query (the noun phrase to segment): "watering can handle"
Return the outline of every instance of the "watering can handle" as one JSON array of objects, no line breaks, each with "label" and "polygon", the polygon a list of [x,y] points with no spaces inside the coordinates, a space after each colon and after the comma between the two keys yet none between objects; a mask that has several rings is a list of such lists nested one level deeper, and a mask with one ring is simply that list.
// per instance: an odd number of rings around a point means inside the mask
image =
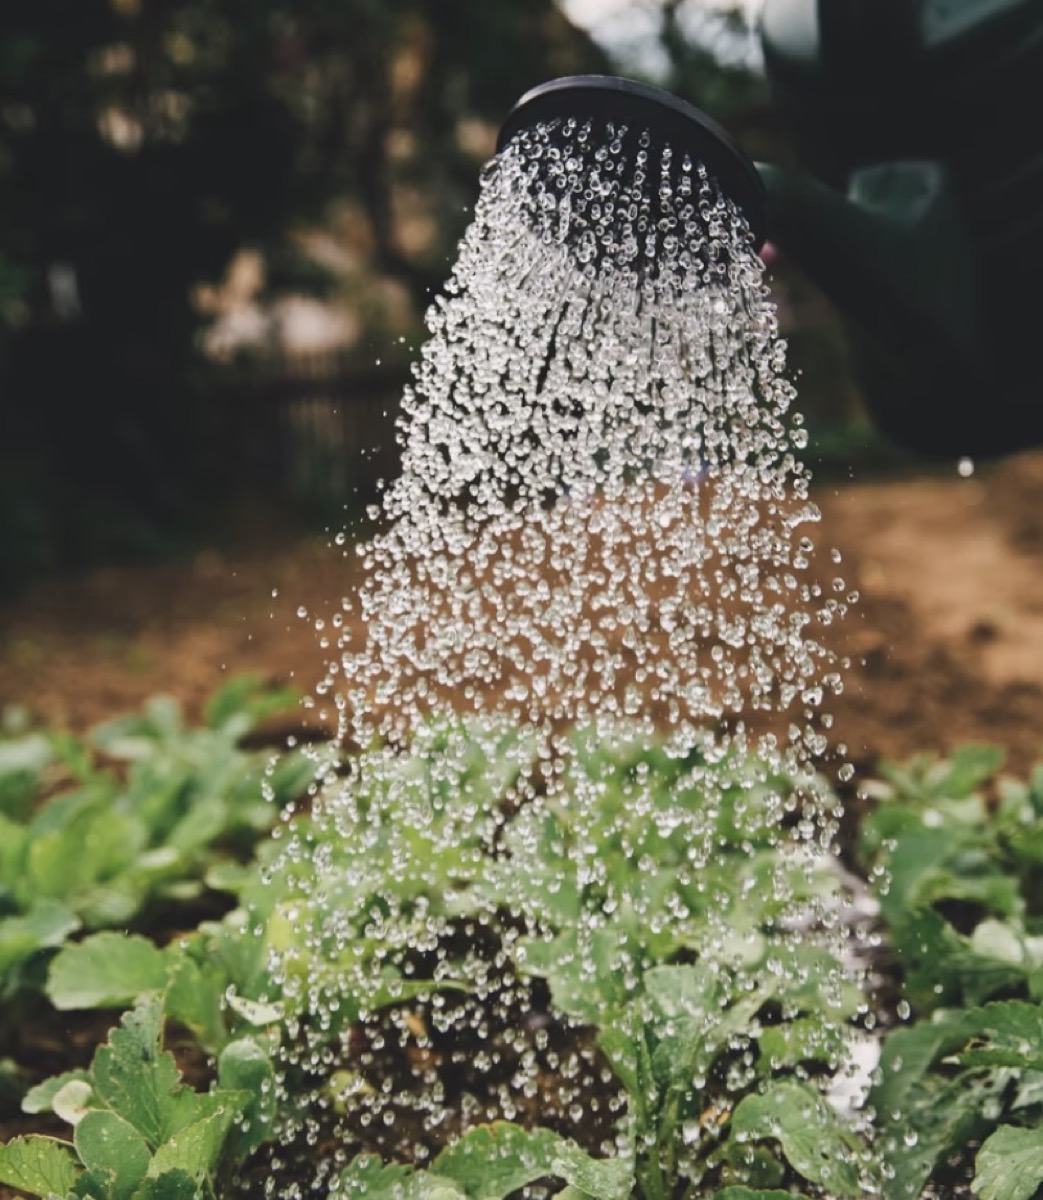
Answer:
[{"label": "watering can handle", "polygon": [[884,64],[893,62],[896,57],[912,55],[920,44],[920,4],[915,0],[818,0],[817,12],[820,44],[827,70],[833,67],[848,73],[854,67],[868,74],[878,74]]},{"label": "watering can handle", "polygon": [[808,177],[765,164],[756,164],[767,191],[769,237],[783,252],[788,252],[839,307],[871,332],[893,344],[911,345],[978,365],[982,355],[974,273],[965,232],[951,196],[945,170],[935,161],[907,161],[874,165],[853,174],[846,195]]}]

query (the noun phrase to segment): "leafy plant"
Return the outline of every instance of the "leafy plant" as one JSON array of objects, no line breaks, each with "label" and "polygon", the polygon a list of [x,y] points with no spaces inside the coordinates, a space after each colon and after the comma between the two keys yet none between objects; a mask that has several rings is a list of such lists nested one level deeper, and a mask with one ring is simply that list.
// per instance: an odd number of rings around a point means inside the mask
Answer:
[{"label": "leafy plant", "polygon": [[[192,884],[232,892],[238,907],[159,947],[145,936],[102,929],[53,950],[43,987],[57,1009],[134,1006],[86,1072],[71,1072],[28,1091],[27,1112],[53,1111],[74,1125],[73,1139],[15,1138],[0,1150],[0,1179],[38,1194],[132,1200],[217,1192],[258,1147],[307,1120],[304,1096],[343,1116],[359,1103],[366,1082],[340,1054],[364,1027],[379,1031],[476,987],[473,957],[489,953],[551,997],[551,1019],[596,1043],[606,1082],[624,1097],[612,1157],[596,1157],[550,1127],[478,1123],[415,1168],[360,1152],[335,1178],[337,1194],[391,1200],[496,1200],[527,1188],[572,1199],[855,1200],[869,1193],[896,1200],[968,1190],[980,1200],[1030,1200],[1043,1184],[1043,915],[1036,866],[1043,821],[1043,770],[1021,782],[997,776],[1001,756],[985,747],[889,769],[860,833],[866,871],[878,892],[885,955],[893,955],[900,997],[861,1125],[833,1101],[830,1082],[848,1056],[850,1031],[873,1020],[834,943],[816,926],[843,903],[842,882],[824,859],[800,855],[763,814],[800,811],[791,782],[747,761],[676,760],[652,744],[579,734],[570,773],[552,795],[531,794],[524,783],[534,768],[533,747],[515,731],[444,723],[427,728],[404,750],[373,751],[345,765],[352,778],[345,794],[329,769],[307,812],[289,817],[246,863],[201,849]],[[42,772],[67,769],[69,751],[48,738],[13,752],[8,821],[31,825]],[[216,1084],[204,1095],[186,1087],[159,1041],[166,1019],[191,1033],[218,1065]],[[110,746],[124,742],[122,763],[150,762],[160,713],[110,728]],[[238,699],[224,717],[243,726]],[[184,1168],[185,1145],[202,1166]]]},{"label": "leafy plant", "polygon": [[73,1127],[72,1143],[43,1136],[18,1137],[0,1147],[0,1181],[38,1196],[91,1197],[95,1200],[151,1200],[213,1196],[220,1172],[231,1169],[268,1135],[273,1102],[260,1085],[264,1076],[272,1084],[271,1066],[257,1042],[238,1041],[227,1046],[218,1060],[218,1085],[207,1093],[199,1093],[183,1083],[172,1055],[163,1048],[163,994],[146,993],[95,1053],[89,1070],[65,1073],[31,1090],[23,1105],[30,1112],[53,1111]]},{"label": "leafy plant", "polygon": [[[141,715],[120,718],[95,729],[85,742],[60,734],[30,734],[0,742],[0,997],[38,984],[46,955],[79,930],[128,927],[153,905],[197,899],[205,889],[204,876],[217,857],[242,855],[275,822],[279,809],[301,795],[313,780],[314,766],[298,751],[271,761],[265,753],[239,750],[238,741],[265,712],[285,707],[293,698],[290,692],[262,688],[253,680],[235,680],[215,696],[208,707],[209,725],[203,729],[184,729],[176,703],[163,697],[150,701]],[[51,793],[44,804],[35,802],[44,790]]]},{"label": "leafy plant", "polygon": [[944,1189],[967,1184],[984,1200],[1029,1200],[1043,1183],[1043,1159],[1038,1152],[1043,1130],[1043,900],[1039,880],[1043,834],[1043,768],[1037,767],[1026,782],[997,776],[1003,756],[995,747],[969,746],[943,761],[925,754],[903,768],[887,767],[876,810],[863,822],[862,847],[875,879],[904,1002],[919,1020],[891,1031],[884,1043],[879,1081],[871,1093],[881,1132],[881,1152],[889,1167],[888,1200],[915,1200],[929,1182]]},{"label": "leafy plant", "polygon": [[373,1156],[359,1156],[339,1175],[338,1190],[349,1200],[497,1200],[503,1200],[531,1183],[546,1178],[565,1180],[566,1188],[556,1194],[568,1200],[628,1200],[632,1192],[632,1173],[626,1161],[593,1159],[570,1141],[546,1129],[526,1130],[505,1121],[474,1128],[438,1155],[429,1169],[421,1172],[395,1164],[385,1165]]},{"label": "leafy plant", "polygon": [[976,1005],[994,996],[1015,995],[1043,998],[1043,899],[1039,868],[1043,863],[1043,766],[1026,782],[995,778],[1003,756],[995,747],[968,746],[945,762],[923,755],[904,768],[887,768],[887,782],[874,791],[879,804],[862,825],[862,848],[870,874],[876,878],[881,909],[902,974],[906,1000],[921,1014],[939,1006]]}]

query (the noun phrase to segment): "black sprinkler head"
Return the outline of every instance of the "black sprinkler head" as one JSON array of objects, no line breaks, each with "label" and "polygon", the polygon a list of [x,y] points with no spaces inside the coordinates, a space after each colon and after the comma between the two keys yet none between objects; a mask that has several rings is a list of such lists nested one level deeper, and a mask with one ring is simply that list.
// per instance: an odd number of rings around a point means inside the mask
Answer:
[{"label": "black sprinkler head", "polygon": [[722,192],[743,214],[753,235],[755,248],[759,249],[765,238],[765,190],[757,170],[728,133],[717,123],[700,110],[660,88],[612,76],[585,75],[557,78],[533,88],[520,99],[502,124],[496,149],[501,150],[517,135],[540,124],[572,119],[582,124],[626,126],[632,136],[646,130],[659,148],[668,145],[678,160],[686,154],[696,163],[701,161]]}]

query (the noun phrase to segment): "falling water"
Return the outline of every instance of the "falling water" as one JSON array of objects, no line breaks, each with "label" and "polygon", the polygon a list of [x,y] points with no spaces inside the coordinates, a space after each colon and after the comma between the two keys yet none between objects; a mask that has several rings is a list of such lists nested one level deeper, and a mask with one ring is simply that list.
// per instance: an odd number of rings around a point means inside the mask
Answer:
[{"label": "falling water", "polygon": [[[839,663],[819,638],[846,608],[843,587],[816,583],[809,528],[818,518],[799,453],[805,444],[773,309],[747,224],[700,165],[627,130],[570,124],[545,126],[516,137],[485,170],[480,199],[449,282],[427,316],[430,336],[402,405],[402,469],[376,514],[381,532],[359,548],[364,573],[320,698],[340,715],[339,739],[364,748],[346,779],[330,772],[311,814],[317,834],[288,837],[279,869],[299,877],[300,902],[283,916],[307,948],[307,972],[284,947],[277,968],[293,1016],[284,1069],[314,1086],[299,1136],[368,1145],[421,1163],[452,1134],[497,1116],[551,1124],[610,1154],[623,1104],[582,1019],[582,986],[570,1006],[534,981],[548,955],[577,963],[591,990],[604,987],[606,968],[625,992],[646,964],[649,939],[675,936],[690,956],[738,973],[764,946],[712,892],[726,799],[742,845],[785,844],[809,877],[828,850],[836,820],[814,771],[827,743],[827,698],[840,688]],[[829,939],[836,914],[780,874],[778,929],[792,937]],[[588,764],[605,744],[632,756],[619,811],[605,814],[606,772]],[[679,848],[674,899],[658,897],[647,838]],[[652,785],[640,754],[654,750],[675,766],[669,795]],[[566,946],[559,917],[569,903],[582,910]],[[614,937],[607,965],[599,937],[624,925],[638,934]]]}]

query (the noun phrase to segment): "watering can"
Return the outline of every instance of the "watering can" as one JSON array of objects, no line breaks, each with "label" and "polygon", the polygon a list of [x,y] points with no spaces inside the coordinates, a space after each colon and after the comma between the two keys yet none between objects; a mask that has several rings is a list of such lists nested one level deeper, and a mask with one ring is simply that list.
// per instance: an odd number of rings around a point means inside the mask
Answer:
[{"label": "watering can", "polygon": [[764,0],[761,34],[772,93],[808,166],[807,174],[751,162],[723,129],[698,110],[660,89],[612,77],[584,76],[553,80],[530,91],[511,111],[500,133],[501,148],[522,129],[557,118],[601,119],[640,128],[699,157],[747,218],[758,244],[766,235],[828,295],[846,320],[855,368],[869,410],[879,429],[901,446],[929,454],[993,456],[1043,441],[1043,0]]}]

